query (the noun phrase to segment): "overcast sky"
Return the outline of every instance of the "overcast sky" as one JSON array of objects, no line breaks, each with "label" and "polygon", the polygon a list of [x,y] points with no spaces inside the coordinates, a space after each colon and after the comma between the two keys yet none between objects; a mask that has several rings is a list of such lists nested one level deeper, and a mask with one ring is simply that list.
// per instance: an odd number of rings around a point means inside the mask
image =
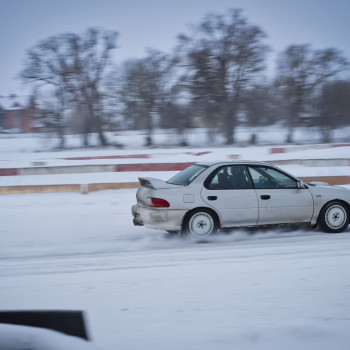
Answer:
[{"label": "overcast sky", "polygon": [[260,26],[268,36],[267,42],[273,50],[269,57],[269,68],[273,67],[277,52],[281,51],[291,44],[311,43],[314,48],[336,47],[350,59],[349,25],[350,21],[350,0],[0,0],[0,63],[0,95],[4,96],[13,93],[19,95],[28,93],[28,89],[16,78],[22,67],[26,51],[40,40],[56,34],[67,32],[82,33],[88,27],[98,27],[118,31],[120,35],[115,58],[120,62],[126,59],[145,56],[145,48],[153,48],[168,52],[176,45],[176,38],[179,33],[186,32],[188,25],[199,23],[208,12],[224,13],[231,8],[240,8],[250,23]]}]

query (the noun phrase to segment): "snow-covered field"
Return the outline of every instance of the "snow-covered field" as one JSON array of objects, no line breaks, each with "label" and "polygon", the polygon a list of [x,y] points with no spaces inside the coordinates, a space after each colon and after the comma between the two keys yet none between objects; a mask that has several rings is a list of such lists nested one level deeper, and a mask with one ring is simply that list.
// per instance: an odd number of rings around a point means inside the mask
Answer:
[{"label": "snow-covered field", "polygon": [[[297,164],[288,164],[280,165],[281,168],[299,177],[314,176],[350,175],[350,149],[349,144],[344,144],[344,147],[331,147],[331,145],[309,143],[316,138],[311,129],[308,134],[303,128],[296,133],[306,144],[291,146],[279,145],[278,142],[282,142],[284,135],[281,129],[261,131],[259,137],[270,141],[269,145],[250,147],[246,146],[222,147],[212,147],[207,145],[205,141],[206,136],[205,132],[198,132],[188,136],[192,147],[182,148],[175,147],[169,148],[164,147],[165,141],[175,139],[175,135],[163,134],[155,134],[157,147],[149,149],[141,147],[145,136],[134,132],[114,136],[115,140],[119,140],[126,146],[122,150],[114,147],[79,149],[79,139],[75,136],[67,136],[67,143],[72,148],[62,151],[58,151],[51,148],[58,142],[41,135],[8,135],[0,134],[0,169],[17,168],[38,168],[43,167],[115,165],[120,164],[149,163],[178,163],[201,162],[235,159],[241,159],[263,161],[280,161],[287,160],[324,159],[328,161],[345,160],[345,166],[337,164],[331,167],[327,165],[309,166]],[[136,172],[123,173],[109,172],[99,172],[97,173],[85,173],[49,175],[0,176],[0,186],[37,185],[102,183],[111,182],[136,182],[140,174]],[[348,129],[336,131],[341,137],[336,138],[337,142],[348,140],[344,135],[350,134]],[[161,172],[161,179],[167,179],[174,175],[174,172]],[[273,153],[271,148],[281,148],[285,149],[286,153]],[[141,174],[145,176],[159,176],[159,173],[149,172]],[[85,157],[95,157],[92,159],[81,159]],[[242,136],[248,135],[248,131]],[[110,158],[118,156],[122,158]]]},{"label": "snow-covered field", "polygon": [[0,309],[80,309],[86,311],[93,342],[102,349],[282,349],[345,349],[350,347],[350,229],[341,234],[329,235],[310,230],[270,230],[254,232],[239,230],[219,234],[200,244],[162,232],[133,226],[129,209],[135,200],[135,190],[111,190],[84,195],[68,193],[0,196],[1,247],[0,252]]},{"label": "snow-covered field", "polygon": [[[255,231],[237,230],[219,233],[203,242],[196,242],[160,231],[133,226],[130,208],[135,202],[135,190],[107,190],[84,195],[73,193],[0,195],[0,310],[27,309],[85,309],[93,344],[103,350],[126,349],[184,349],[189,350],[236,349],[245,350],[350,349],[350,226],[344,233],[332,235],[312,230],[293,228]],[[0,137],[0,167],[16,161],[22,163],[41,158],[50,163],[74,154],[106,155],[117,154],[115,150],[90,150],[38,153],[18,137],[12,147]],[[264,148],[245,148],[230,149],[207,148],[210,153],[200,156],[191,155],[195,159],[241,154],[240,158],[285,157],[295,158],[296,154],[272,155]],[[350,157],[350,147],[328,149],[299,151],[299,157],[330,158]],[[349,167],[336,168],[302,167],[292,165],[286,170],[299,176],[304,175],[306,171],[323,171],[325,175],[349,175]],[[159,154],[174,153],[174,160],[186,158],[188,150],[158,150],[148,151]],[[124,154],[147,152],[141,148],[123,150]],[[173,173],[155,172],[151,176],[166,178]]]}]

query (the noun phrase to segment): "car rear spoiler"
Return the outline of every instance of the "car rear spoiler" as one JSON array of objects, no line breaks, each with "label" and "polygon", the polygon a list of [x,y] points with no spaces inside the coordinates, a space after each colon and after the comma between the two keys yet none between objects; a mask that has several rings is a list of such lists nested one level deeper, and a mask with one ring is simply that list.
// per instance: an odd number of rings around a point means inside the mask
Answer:
[{"label": "car rear spoiler", "polygon": [[177,185],[170,184],[160,179],[149,177],[139,177],[138,179],[141,186],[152,189],[163,189],[168,188],[177,187]]}]

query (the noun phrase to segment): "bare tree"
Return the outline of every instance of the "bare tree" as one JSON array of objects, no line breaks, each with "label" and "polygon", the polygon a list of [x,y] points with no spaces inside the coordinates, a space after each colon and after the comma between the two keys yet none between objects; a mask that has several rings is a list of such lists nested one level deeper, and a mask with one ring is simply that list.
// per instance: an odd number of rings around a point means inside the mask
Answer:
[{"label": "bare tree", "polygon": [[336,128],[342,127],[350,125],[350,81],[340,80],[335,80],[327,83],[323,85],[321,90],[317,99],[317,103],[318,115],[316,119],[317,120],[316,124],[320,127],[322,135],[322,142],[327,143],[332,141],[332,131]]},{"label": "bare tree", "polygon": [[[188,49],[186,60],[189,68],[182,78],[182,87],[186,87],[192,98],[190,108],[194,114],[198,116],[199,123],[205,125],[207,129],[209,142],[213,142],[216,131],[222,126],[224,109],[223,98],[225,92],[220,84],[218,66],[216,60],[212,58],[212,52],[208,46],[204,48],[192,49]],[[182,37],[182,42],[189,40],[186,38]]]},{"label": "bare tree", "polygon": [[[104,122],[103,115],[103,83],[106,71],[108,67],[112,50],[116,48],[117,33],[113,31],[104,31],[95,28],[91,28],[81,35],[70,33],[57,35],[42,41],[28,51],[24,69],[21,73],[22,79],[35,84],[43,89],[50,89],[60,103],[60,114],[64,113],[74,104],[75,108],[79,107],[85,117],[84,124],[84,146],[88,145],[88,134],[93,131],[97,131],[101,145],[107,144],[103,131]],[[61,130],[66,126],[62,121]],[[61,120],[65,120],[62,115]]]},{"label": "bare tree", "polygon": [[169,129],[169,128],[176,129],[177,137],[177,141],[178,145],[182,147],[187,146],[186,131],[190,127],[191,117],[190,119],[191,113],[189,110],[187,105],[180,104],[176,102],[176,97],[173,102],[170,97],[166,102],[162,104],[159,110],[160,122],[160,127],[164,128]]},{"label": "bare tree", "polygon": [[127,113],[132,108],[133,113],[132,117],[136,118],[138,124],[147,130],[146,146],[151,146],[153,143],[152,136],[154,128],[156,124],[156,117],[159,117],[159,111],[164,101],[169,88],[169,77],[171,73],[173,62],[167,55],[155,50],[149,50],[148,54],[145,58],[126,62],[124,66],[125,71],[121,90],[122,100],[125,106],[124,112]]},{"label": "bare tree", "polygon": [[313,50],[310,45],[291,45],[281,54],[278,61],[277,76],[277,84],[284,103],[284,107],[288,131],[287,142],[292,142],[294,128],[299,122],[302,114],[306,112],[311,105],[311,101],[318,87],[330,79],[347,69],[349,64],[339,51],[331,48],[322,50]]},{"label": "bare tree", "polygon": [[245,114],[245,120],[248,126],[253,127],[253,134],[252,132],[250,143],[254,145],[257,141],[257,136],[256,131],[254,131],[255,128],[266,125],[270,125],[276,122],[275,100],[274,99],[272,87],[268,85],[256,85],[246,91],[244,97],[243,102]]},{"label": "bare tree", "polygon": [[[238,107],[243,93],[250,83],[264,68],[264,61],[268,48],[263,42],[265,34],[259,27],[249,24],[242,15],[240,10],[230,10],[226,15],[208,14],[200,25],[196,27],[191,35],[179,35],[181,47],[187,54],[185,64],[187,68],[187,84],[195,102],[203,103],[203,109],[210,113],[210,105],[222,115],[222,122],[227,144],[232,144],[234,140],[234,133],[237,122]],[[213,115],[207,115],[206,120],[213,120]]]},{"label": "bare tree", "polygon": [[[65,81],[70,74],[69,70],[62,58],[66,49],[62,45],[61,40],[57,37],[53,37],[41,42],[32,49],[28,51],[26,65],[20,76],[25,80],[36,84],[36,92],[40,92],[40,87],[45,87],[45,93],[40,95],[45,96],[42,119],[51,129],[55,129],[60,139],[60,147],[65,147],[65,128],[66,126],[65,113],[68,108],[68,102],[69,98],[65,86]],[[49,102],[47,96],[50,96]],[[44,120],[46,116],[47,121]]]}]

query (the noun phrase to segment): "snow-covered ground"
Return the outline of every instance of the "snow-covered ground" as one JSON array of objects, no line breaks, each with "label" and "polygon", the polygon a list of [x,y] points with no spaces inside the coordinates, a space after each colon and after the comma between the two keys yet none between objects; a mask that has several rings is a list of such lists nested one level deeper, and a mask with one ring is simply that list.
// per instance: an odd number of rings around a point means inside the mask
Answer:
[{"label": "snow-covered ground", "polygon": [[241,230],[222,233],[209,238],[206,242],[197,243],[158,231],[133,226],[129,207],[135,202],[135,190],[109,190],[84,195],[69,193],[0,196],[0,233],[1,237],[0,260],[0,309],[81,309],[86,311],[93,342],[102,349],[269,349],[345,349],[350,347],[350,230],[338,235],[329,235],[310,230],[270,230],[254,232]]},{"label": "snow-covered ground", "polygon": [[[33,151],[42,152],[51,148],[55,148],[59,145],[59,141],[55,135],[37,134],[39,136],[34,138],[29,134],[0,134],[0,140],[5,139],[7,143],[1,144],[0,150],[7,152],[20,151],[25,153]],[[255,134],[259,145],[284,145],[288,132],[287,128],[281,125],[269,125],[264,127],[260,126],[258,128],[242,127],[236,128],[235,139],[240,146],[246,146],[249,142],[252,134]],[[106,133],[109,142],[123,146],[126,149],[143,149],[147,132],[137,131],[121,131]],[[186,133],[186,139],[188,146],[193,148],[200,147],[222,147],[225,143],[223,136],[218,133],[209,138],[207,129],[189,129]],[[179,139],[176,128],[167,130],[155,130],[152,137],[156,148],[176,148],[179,143]],[[300,145],[309,144],[317,144],[321,142],[321,135],[318,128],[308,127],[295,128],[294,139],[295,143]],[[333,143],[350,143],[350,127],[343,127],[333,131]],[[82,146],[82,137],[78,137],[74,135],[67,135],[65,139],[67,148],[72,149],[76,149]],[[94,134],[90,134],[90,145],[98,145],[98,137]],[[77,152],[84,151],[84,149],[78,149]]]},{"label": "snow-covered ground", "polygon": [[[238,229],[211,236],[204,242],[196,242],[160,231],[133,226],[130,208],[135,202],[135,190],[108,190],[83,195],[75,193],[0,195],[0,310],[27,309],[85,309],[93,344],[102,349],[163,349],[210,350],[214,349],[267,350],[350,349],[350,227],[342,234],[325,234],[314,230],[292,228],[255,231]],[[152,162],[170,158],[186,162],[190,159],[207,160],[227,159],[228,155],[239,154],[241,159],[269,160],[263,157],[284,157],[345,158],[350,157],[350,147],[298,151],[281,154],[270,154],[267,147],[257,148],[198,148],[210,152],[203,155],[187,155],[197,149],[167,149],[147,150],[135,147],[117,153],[132,154],[152,153]],[[116,154],[116,150],[87,150],[37,153],[25,140],[16,136],[17,143],[6,143],[0,138],[0,167],[16,162],[23,163],[41,159],[53,164],[63,158],[88,155],[95,156]],[[304,167],[288,164],[284,169],[298,176],[308,176],[312,171],[317,175],[349,175],[349,167]],[[71,181],[73,175],[90,182],[110,182],[118,176],[127,176],[129,181],[134,181],[139,173],[102,173],[98,174],[72,174],[65,179]],[[64,175],[31,176],[31,181],[56,181]],[[153,172],[149,175],[167,179],[173,172]],[[21,181],[26,176],[13,176],[14,181]],[[0,185],[10,180],[0,176]]]}]

